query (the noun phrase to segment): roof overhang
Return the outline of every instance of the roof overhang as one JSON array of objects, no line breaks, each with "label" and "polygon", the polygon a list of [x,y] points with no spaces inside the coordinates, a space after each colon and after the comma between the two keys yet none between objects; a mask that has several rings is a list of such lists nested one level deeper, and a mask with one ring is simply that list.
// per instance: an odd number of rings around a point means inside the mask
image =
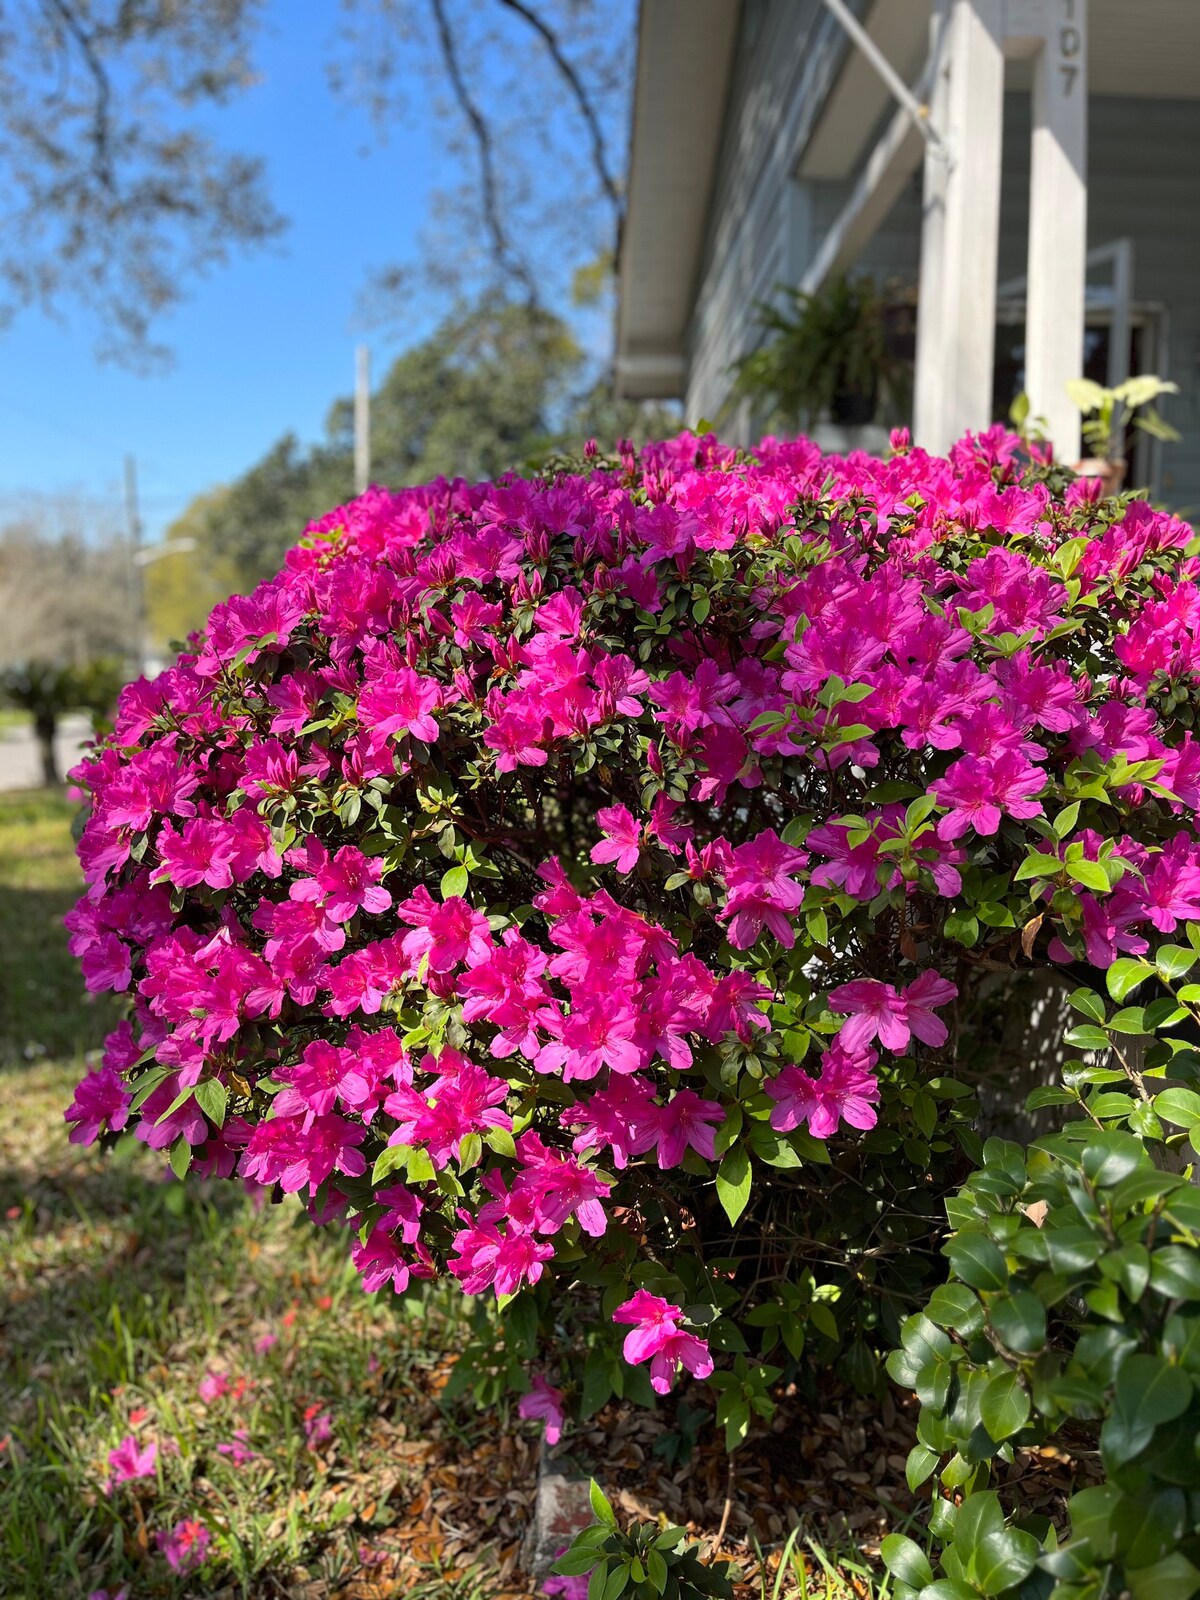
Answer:
[{"label": "roof overhang", "polygon": [[616,381],[620,394],[632,399],[671,398],[682,396],[686,371],[684,343],[701,256],[734,55],[741,7],[738,0],[642,0],[639,17],[627,214],[621,249],[616,349]]}]

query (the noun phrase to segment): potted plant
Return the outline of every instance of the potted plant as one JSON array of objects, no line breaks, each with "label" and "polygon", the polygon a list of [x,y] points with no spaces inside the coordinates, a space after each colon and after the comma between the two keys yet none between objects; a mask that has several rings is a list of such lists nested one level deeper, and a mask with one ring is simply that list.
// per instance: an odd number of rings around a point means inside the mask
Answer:
[{"label": "potted plant", "polygon": [[1091,453],[1077,464],[1076,471],[1082,475],[1102,477],[1106,495],[1119,492],[1128,467],[1124,452],[1127,431],[1131,426],[1163,441],[1177,441],[1180,436],[1159,414],[1152,403],[1164,394],[1179,393],[1176,384],[1148,374],[1135,376],[1112,388],[1107,388],[1087,378],[1074,379],[1066,386],[1069,397],[1083,414],[1082,432],[1084,441]]},{"label": "potted plant", "polygon": [[851,278],[842,275],[815,294],[787,287],[785,306],[759,305],[761,324],[768,338],[736,364],[738,392],[764,400],[774,409],[808,427],[822,417],[844,426],[863,425],[874,420],[881,401],[899,397],[904,364],[893,350],[892,302],[869,276]]}]

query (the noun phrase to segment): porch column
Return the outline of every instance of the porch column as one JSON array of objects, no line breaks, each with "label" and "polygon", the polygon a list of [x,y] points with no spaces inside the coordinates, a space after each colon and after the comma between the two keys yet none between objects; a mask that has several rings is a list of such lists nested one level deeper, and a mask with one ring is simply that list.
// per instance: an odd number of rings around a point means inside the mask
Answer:
[{"label": "porch column", "polygon": [[991,421],[999,222],[1004,74],[1004,0],[940,0],[933,24],[939,35],[939,56],[930,105],[931,117],[949,146],[948,162],[933,150],[926,153],[914,402],[915,443],[942,454],[966,429],[983,430]]},{"label": "porch column", "polygon": [[1032,118],[1033,122],[1026,308],[1026,387],[1033,417],[1044,417],[1057,459],[1073,465],[1080,455],[1080,415],[1065,394],[1065,384],[1082,375],[1085,305],[1087,202],[1087,119],[1086,0],[1048,0],[1045,35],[1033,61]]}]

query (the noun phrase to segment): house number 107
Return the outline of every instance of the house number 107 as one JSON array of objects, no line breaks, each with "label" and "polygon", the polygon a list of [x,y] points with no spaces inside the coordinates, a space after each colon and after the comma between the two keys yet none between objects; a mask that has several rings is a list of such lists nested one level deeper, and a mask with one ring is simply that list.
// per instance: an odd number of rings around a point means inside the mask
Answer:
[{"label": "house number 107", "polygon": [[1064,95],[1070,95],[1080,70],[1075,58],[1080,55],[1082,47],[1082,37],[1080,29],[1074,22],[1076,0],[1061,0],[1061,13],[1062,21],[1057,33],[1059,70],[1062,75]]}]

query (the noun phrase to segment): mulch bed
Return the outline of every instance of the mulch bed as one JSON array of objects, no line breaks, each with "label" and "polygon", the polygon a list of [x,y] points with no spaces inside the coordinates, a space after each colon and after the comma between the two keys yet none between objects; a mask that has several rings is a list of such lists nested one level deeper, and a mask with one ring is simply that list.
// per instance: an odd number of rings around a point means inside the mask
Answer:
[{"label": "mulch bed", "polygon": [[[876,1561],[883,1535],[903,1522],[930,1490],[926,1485],[914,1496],[905,1484],[905,1459],[915,1437],[916,1403],[888,1394],[881,1400],[860,1397],[830,1378],[816,1404],[786,1395],[773,1421],[727,1458],[717,1429],[707,1427],[689,1460],[671,1467],[655,1449],[672,1430],[673,1404],[653,1413],[618,1403],[609,1405],[552,1452],[558,1469],[597,1477],[622,1517],[683,1523],[709,1556],[731,1558],[747,1581],[737,1585],[738,1596],[758,1597],[763,1574],[769,1582],[788,1531],[799,1522],[830,1548]],[[424,1469],[417,1492],[400,1491],[383,1513],[366,1570],[346,1585],[332,1590],[323,1585],[290,1592],[301,1600],[388,1600],[406,1593],[435,1566],[452,1579],[486,1561],[492,1575],[484,1592],[498,1600],[530,1600],[540,1592],[522,1565],[536,1495],[539,1449],[531,1435],[492,1434],[470,1448],[454,1445],[432,1406],[430,1415],[394,1427],[398,1477],[410,1482],[415,1463]],[[1069,1449],[1056,1444],[1019,1452],[1011,1466],[999,1462],[996,1483],[1002,1492],[1020,1483],[1024,1506],[1061,1522],[1068,1495],[1101,1477],[1094,1447],[1082,1435]],[[845,1594],[866,1593],[855,1578],[846,1576]],[[433,1381],[439,1389],[449,1374],[449,1364]],[[694,1388],[689,1400],[704,1400]]]}]

